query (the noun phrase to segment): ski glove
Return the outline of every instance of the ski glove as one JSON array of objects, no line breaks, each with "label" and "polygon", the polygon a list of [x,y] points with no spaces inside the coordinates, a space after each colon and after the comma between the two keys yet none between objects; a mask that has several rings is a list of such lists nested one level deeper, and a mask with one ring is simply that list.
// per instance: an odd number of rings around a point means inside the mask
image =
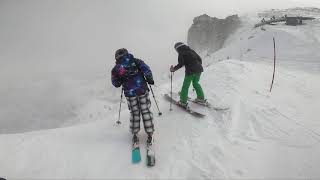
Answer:
[{"label": "ski glove", "polygon": [[148,82],[148,84],[153,85],[154,85],[154,80],[153,79],[149,79]]},{"label": "ski glove", "polygon": [[173,66],[174,65],[171,65],[170,70],[170,72],[175,72],[175,70]]}]

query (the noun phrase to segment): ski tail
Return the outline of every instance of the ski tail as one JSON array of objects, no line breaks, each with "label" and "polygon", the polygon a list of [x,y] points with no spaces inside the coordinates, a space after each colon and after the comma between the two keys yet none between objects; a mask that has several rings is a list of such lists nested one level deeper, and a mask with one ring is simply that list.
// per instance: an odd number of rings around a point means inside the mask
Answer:
[{"label": "ski tail", "polygon": [[135,147],[132,151],[132,163],[134,163],[135,164],[140,162],[141,160],[140,148],[138,146],[136,149]]},{"label": "ski tail", "polygon": [[155,155],[153,150],[147,150],[147,166],[150,167],[155,166]]},{"label": "ski tail", "polygon": [[153,148],[153,142],[149,143],[148,141],[147,144],[147,148],[146,153],[147,151],[147,157],[146,157],[147,159],[146,164],[147,162],[147,167],[151,167],[155,166],[155,152]]},{"label": "ski tail", "polygon": [[137,136],[135,134],[133,138],[132,141],[133,139],[132,150],[132,163],[134,163],[135,164],[140,162],[141,160],[141,156],[139,144],[139,140]]}]

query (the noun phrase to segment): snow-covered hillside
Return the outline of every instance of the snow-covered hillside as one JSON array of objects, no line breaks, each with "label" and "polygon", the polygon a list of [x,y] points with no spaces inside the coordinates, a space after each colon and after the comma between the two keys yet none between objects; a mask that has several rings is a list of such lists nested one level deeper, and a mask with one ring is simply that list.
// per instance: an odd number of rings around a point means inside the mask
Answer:
[{"label": "snow-covered hillside", "polygon": [[[207,116],[201,120],[193,117],[174,106],[173,111],[169,111],[169,103],[162,98],[163,94],[168,93],[170,89],[170,83],[158,84],[154,88],[163,116],[155,116],[156,132],[155,136],[156,166],[150,169],[145,166],[145,151],[142,147],[142,163],[137,165],[132,165],[130,160],[131,136],[129,132],[128,113],[125,104],[121,113],[122,126],[113,125],[117,118],[120,94],[113,90],[112,97],[105,91],[94,90],[87,96],[92,99],[77,113],[81,119],[91,118],[95,121],[70,127],[17,134],[0,134],[0,176],[8,178],[39,179],[66,178],[83,179],[112,178],[146,178],[150,179],[159,178],[167,179],[176,178],[182,179],[189,178],[197,179],[228,178],[262,179],[279,178],[320,178],[319,168],[320,160],[320,125],[317,114],[320,104],[320,41],[319,37],[320,25],[319,20],[310,21],[304,26],[293,27],[282,25],[265,27],[266,31],[251,28],[258,18],[242,17],[243,25],[233,36],[226,40],[225,47],[213,54],[204,55],[205,70],[201,81],[210,102],[216,106],[227,106],[231,109],[224,111],[217,111],[210,109],[201,109]],[[277,47],[277,65],[274,88],[271,94],[269,91],[272,76],[273,48],[272,37],[276,37]],[[83,84],[83,89],[96,86],[101,89],[105,80],[101,77]],[[174,75],[174,91],[179,91],[182,83],[183,71]],[[146,138],[143,130],[140,134],[141,142],[145,142]],[[157,114],[155,103],[152,111]],[[166,77],[156,73],[155,76]],[[190,90],[192,97],[195,94]]]}]

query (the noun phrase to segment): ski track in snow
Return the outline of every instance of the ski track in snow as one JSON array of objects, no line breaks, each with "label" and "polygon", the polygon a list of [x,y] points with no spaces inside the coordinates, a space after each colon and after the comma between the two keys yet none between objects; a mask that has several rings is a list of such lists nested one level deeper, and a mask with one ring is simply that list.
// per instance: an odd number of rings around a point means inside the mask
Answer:
[{"label": "ski track in snow", "polygon": [[[284,41],[291,36],[300,38],[306,36],[308,41],[314,45],[319,46],[319,37],[307,30],[302,31],[288,27],[276,26],[264,32],[257,30],[246,30],[245,26],[237,35],[250,38],[244,38],[240,41],[236,40],[236,36],[226,41],[235,44],[226,47],[215,54],[204,59],[207,64],[201,82],[209,101],[214,105],[220,107],[229,107],[228,110],[219,111],[202,107],[201,111],[206,114],[205,118],[195,118],[173,105],[173,111],[169,111],[169,103],[161,97],[170,90],[170,84],[163,84],[154,88],[163,115],[159,117],[154,102],[152,107],[156,129],[155,136],[156,167],[146,168],[145,147],[146,137],[142,125],[140,135],[142,162],[137,165],[131,165],[131,135],[129,131],[129,113],[124,102],[121,114],[122,125],[116,127],[114,123],[117,118],[118,103],[104,102],[109,98],[104,98],[102,93],[97,93],[97,99],[86,105],[79,115],[81,119],[91,118],[97,121],[64,128],[38,131],[20,134],[0,134],[0,175],[9,178],[65,179],[69,178],[78,179],[92,179],[105,178],[156,179],[160,178],[179,179],[258,178],[319,178],[318,166],[320,162],[318,154],[320,147],[320,126],[316,114],[320,105],[319,69],[308,72],[296,66],[286,66],[294,61],[287,62],[291,57],[284,57],[289,52],[282,52],[279,65],[277,69],[275,83],[271,94],[269,90],[272,76],[272,56],[259,50],[266,45],[260,42],[268,42],[265,38],[269,38],[276,34]],[[253,49],[236,58],[226,60],[227,52],[239,54],[239,45]],[[174,91],[178,92],[182,84],[183,77],[178,74],[174,78]],[[319,31],[319,22],[307,26],[314,32]],[[310,63],[320,68],[319,62],[313,59]],[[297,40],[294,44],[299,48],[301,42]],[[316,54],[310,54],[310,59],[320,55]],[[195,93],[190,89],[190,96],[195,97]],[[309,52],[299,53],[300,58]],[[310,48],[309,53],[315,53],[314,48]]]}]

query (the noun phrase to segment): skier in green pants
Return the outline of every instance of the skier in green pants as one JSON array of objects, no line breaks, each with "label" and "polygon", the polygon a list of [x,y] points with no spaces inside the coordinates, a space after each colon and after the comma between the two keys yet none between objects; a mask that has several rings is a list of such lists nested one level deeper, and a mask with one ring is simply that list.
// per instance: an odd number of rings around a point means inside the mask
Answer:
[{"label": "skier in green pants", "polygon": [[171,66],[170,69],[171,73],[176,71],[182,67],[185,66],[185,76],[183,84],[180,95],[180,100],[179,104],[180,104],[185,107],[189,106],[188,105],[188,91],[191,84],[192,83],[197,95],[197,97],[194,101],[201,103],[206,103],[206,101],[203,90],[199,82],[201,75],[202,71],[203,73],[202,61],[201,57],[193,50],[188,46],[181,42],[177,42],[174,47],[175,49],[178,53],[179,54],[178,59],[178,64],[175,66]]}]

